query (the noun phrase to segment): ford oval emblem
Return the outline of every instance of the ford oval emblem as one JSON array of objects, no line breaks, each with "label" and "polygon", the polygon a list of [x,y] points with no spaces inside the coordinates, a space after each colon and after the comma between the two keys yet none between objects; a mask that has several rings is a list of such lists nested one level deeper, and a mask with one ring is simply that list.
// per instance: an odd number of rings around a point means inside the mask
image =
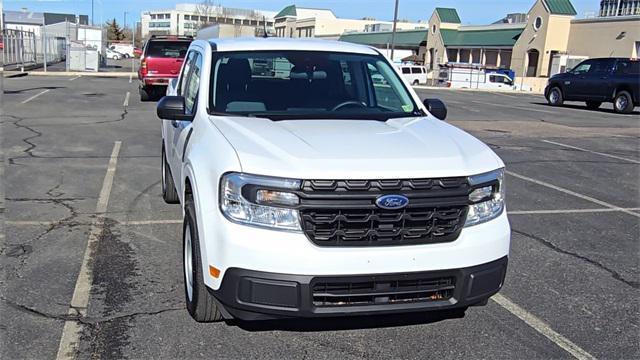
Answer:
[{"label": "ford oval emblem", "polygon": [[401,209],[407,206],[410,200],[406,197],[401,195],[385,195],[376,199],[376,204],[379,208],[389,210],[396,210]]}]

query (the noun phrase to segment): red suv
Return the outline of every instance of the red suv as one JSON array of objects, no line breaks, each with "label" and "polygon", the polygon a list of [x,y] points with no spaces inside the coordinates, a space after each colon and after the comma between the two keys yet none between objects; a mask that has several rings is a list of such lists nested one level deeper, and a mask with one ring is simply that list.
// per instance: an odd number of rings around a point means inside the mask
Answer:
[{"label": "red suv", "polygon": [[152,36],[145,44],[138,73],[138,77],[140,81],[139,90],[141,101],[146,101],[163,96],[170,80],[178,77],[181,67],[190,44],[193,39],[189,37],[165,36]]}]

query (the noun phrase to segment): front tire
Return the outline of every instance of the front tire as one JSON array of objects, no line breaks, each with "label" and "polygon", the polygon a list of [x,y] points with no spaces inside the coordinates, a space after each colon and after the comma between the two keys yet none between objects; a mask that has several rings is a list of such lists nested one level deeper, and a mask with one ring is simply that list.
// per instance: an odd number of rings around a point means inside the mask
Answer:
[{"label": "front tire", "polygon": [[162,187],[162,193],[164,201],[168,204],[179,204],[179,199],[170,168],[166,159],[166,155],[165,150],[163,145],[162,150],[162,177],[161,181]]},{"label": "front tire", "polygon": [[183,227],[183,259],[185,294],[185,298],[188,312],[196,322],[214,322],[221,321],[223,318],[213,297],[208,290],[204,282],[203,271],[195,211],[195,207],[192,199],[188,198],[185,205],[185,215]]},{"label": "front tire", "polygon": [[616,94],[614,101],[614,109],[617,113],[628,114],[632,112],[634,107],[632,95],[627,91],[621,91]]},{"label": "front tire", "polygon": [[586,101],[586,105],[588,109],[593,110],[599,109],[602,104],[602,102],[594,101]]},{"label": "front tire", "polygon": [[550,106],[562,106],[564,102],[563,96],[562,92],[560,88],[556,86],[550,89],[548,94],[547,96],[547,100]]}]

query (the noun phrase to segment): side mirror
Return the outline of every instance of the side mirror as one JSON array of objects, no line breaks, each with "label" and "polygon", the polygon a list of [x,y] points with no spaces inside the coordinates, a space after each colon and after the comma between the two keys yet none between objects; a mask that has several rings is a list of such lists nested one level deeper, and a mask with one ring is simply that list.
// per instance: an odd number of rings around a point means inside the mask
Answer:
[{"label": "side mirror", "polygon": [[424,99],[423,103],[429,112],[431,114],[437,118],[441,120],[445,120],[448,112],[445,104],[441,100],[437,99]]},{"label": "side mirror", "polygon": [[158,102],[157,107],[157,116],[164,120],[169,120],[192,121],[195,115],[192,114],[185,114],[185,101],[184,97],[180,96],[165,96]]}]

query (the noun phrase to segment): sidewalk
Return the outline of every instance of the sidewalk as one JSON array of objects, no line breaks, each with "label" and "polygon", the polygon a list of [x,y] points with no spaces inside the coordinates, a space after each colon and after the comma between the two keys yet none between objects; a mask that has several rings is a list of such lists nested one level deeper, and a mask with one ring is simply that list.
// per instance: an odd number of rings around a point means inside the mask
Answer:
[{"label": "sidewalk", "polygon": [[504,89],[506,90],[496,89],[481,89],[459,88],[454,88],[431,86],[426,86],[421,85],[417,86],[411,86],[415,89],[432,90],[461,91],[476,92],[501,93],[518,95],[540,95],[544,92],[516,90],[512,90]]}]

